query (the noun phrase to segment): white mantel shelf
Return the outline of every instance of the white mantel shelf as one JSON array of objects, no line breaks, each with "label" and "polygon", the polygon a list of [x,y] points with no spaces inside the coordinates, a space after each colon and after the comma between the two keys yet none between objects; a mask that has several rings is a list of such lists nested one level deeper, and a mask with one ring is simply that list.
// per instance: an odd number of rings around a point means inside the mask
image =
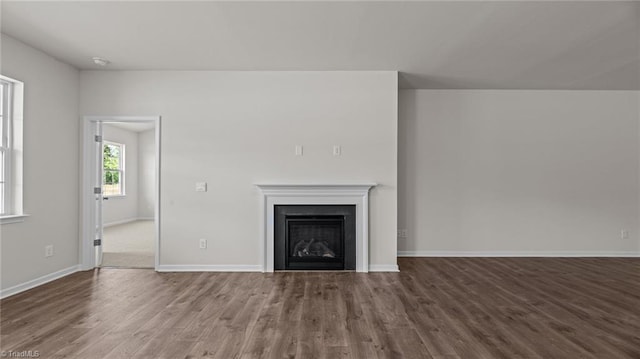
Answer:
[{"label": "white mantel shelf", "polygon": [[357,194],[367,194],[369,190],[378,184],[373,183],[369,183],[365,184],[255,184],[263,191],[261,192],[277,195],[290,194],[295,194],[308,195],[313,192],[320,193],[344,195],[348,195],[352,193]]},{"label": "white mantel shelf", "polygon": [[255,184],[262,192],[260,210],[261,231],[260,242],[262,267],[264,272],[274,272],[274,205],[320,205],[324,204],[345,205],[356,205],[356,272],[369,272],[368,247],[369,242],[368,219],[369,215],[368,200],[370,188],[377,186],[375,183],[366,183],[362,184]]}]

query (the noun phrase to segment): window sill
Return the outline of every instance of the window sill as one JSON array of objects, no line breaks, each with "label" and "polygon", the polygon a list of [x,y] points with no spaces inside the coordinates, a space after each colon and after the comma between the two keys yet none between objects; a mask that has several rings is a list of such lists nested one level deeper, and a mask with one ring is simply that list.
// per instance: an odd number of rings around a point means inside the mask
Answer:
[{"label": "window sill", "polygon": [[23,222],[26,218],[30,216],[31,215],[25,214],[22,214],[18,215],[10,215],[0,216],[0,225],[15,223]]}]

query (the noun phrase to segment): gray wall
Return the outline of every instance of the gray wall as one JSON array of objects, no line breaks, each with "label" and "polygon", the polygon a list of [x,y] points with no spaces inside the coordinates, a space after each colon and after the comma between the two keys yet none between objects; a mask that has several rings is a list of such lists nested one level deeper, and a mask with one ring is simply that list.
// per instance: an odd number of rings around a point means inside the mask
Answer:
[{"label": "gray wall", "polygon": [[[0,225],[1,241],[1,289],[5,289],[74,266],[78,263],[79,153],[78,133],[79,129],[78,101],[79,91],[79,72],[70,66],[2,34],[1,73],[24,83],[24,211],[30,215],[24,222]],[[45,245],[54,244],[54,256],[45,258]]]},{"label": "gray wall", "polygon": [[156,164],[155,151],[155,130],[149,130],[138,133],[138,219],[153,219],[155,206],[155,168]]},{"label": "gray wall", "polygon": [[[408,228],[408,238],[399,240],[399,252],[406,255],[475,254],[637,254],[639,249],[638,230],[639,162],[638,91],[568,91],[404,90],[399,94],[399,228]],[[629,239],[621,239],[622,228],[630,232]]]},{"label": "gray wall", "polygon": [[[396,187],[397,155],[397,72],[236,72],[194,71],[83,71],[81,75],[81,114],[162,115],[161,166],[161,264],[186,265],[259,265],[259,218],[260,192],[254,185],[258,183],[343,183],[376,182],[380,185],[372,191],[370,202],[370,264],[375,265],[396,265],[397,192]],[[195,182],[208,182],[209,192],[195,192]],[[199,250],[198,245],[200,237],[209,240],[208,250]],[[294,146],[304,145],[304,156],[294,157]],[[332,145],[342,145],[342,156],[332,156]]]}]

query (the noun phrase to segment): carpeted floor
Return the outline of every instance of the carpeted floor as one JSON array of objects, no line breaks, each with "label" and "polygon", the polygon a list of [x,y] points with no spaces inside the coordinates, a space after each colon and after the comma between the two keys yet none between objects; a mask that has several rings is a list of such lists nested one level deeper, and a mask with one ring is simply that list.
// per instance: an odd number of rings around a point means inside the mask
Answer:
[{"label": "carpeted floor", "polygon": [[150,268],[154,268],[154,222],[149,220],[143,220],[104,228],[103,243],[103,267],[109,267]]}]

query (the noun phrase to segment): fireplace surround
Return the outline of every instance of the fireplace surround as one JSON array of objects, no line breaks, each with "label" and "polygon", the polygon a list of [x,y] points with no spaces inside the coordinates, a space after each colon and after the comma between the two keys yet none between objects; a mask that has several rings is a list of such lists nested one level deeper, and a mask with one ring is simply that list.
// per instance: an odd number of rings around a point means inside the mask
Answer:
[{"label": "fireplace surround", "polygon": [[275,240],[275,209],[277,205],[353,205],[355,209],[355,271],[360,272],[369,272],[369,191],[375,184],[365,183],[367,184],[256,184],[261,191],[260,216],[260,237],[261,265],[264,272],[273,272],[275,268],[274,264]]}]

